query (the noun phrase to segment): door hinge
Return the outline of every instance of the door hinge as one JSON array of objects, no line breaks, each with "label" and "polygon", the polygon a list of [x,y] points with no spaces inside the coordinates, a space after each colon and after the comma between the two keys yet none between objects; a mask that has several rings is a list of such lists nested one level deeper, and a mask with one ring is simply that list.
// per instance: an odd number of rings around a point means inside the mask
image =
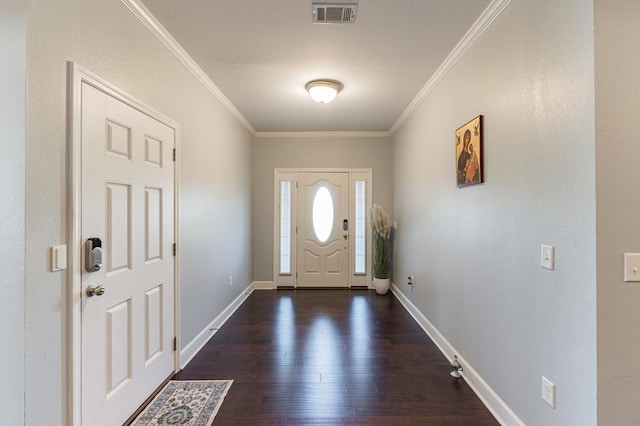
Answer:
[{"label": "door hinge", "polygon": [[173,340],[173,351],[177,351],[177,337],[174,337]]},{"label": "door hinge", "polygon": [[298,181],[296,181],[296,188],[298,188]]},{"label": "door hinge", "polygon": [[176,150],[177,149],[173,148],[173,155],[172,153],[173,162],[177,161],[176,160]]},{"label": "door hinge", "polygon": [[172,246],[172,255],[175,256],[176,256],[177,251],[177,247],[176,243],[173,243]]},{"label": "door hinge", "polygon": [[296,224],[296,230],[295,231],[297,235],[298,233],[298,227]]}]

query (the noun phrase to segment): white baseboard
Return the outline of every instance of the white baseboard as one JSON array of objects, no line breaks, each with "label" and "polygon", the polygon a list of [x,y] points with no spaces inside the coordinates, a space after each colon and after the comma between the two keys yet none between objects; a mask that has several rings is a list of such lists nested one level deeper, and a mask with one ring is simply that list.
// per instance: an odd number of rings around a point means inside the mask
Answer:
[{"label": "white baseboard", "polygon": [[202,348],[218,330],[242,304],[249,296],[253,291],[253,284],[251,284],[243,291],[212,321],[190,342],[180,351],[180,367],[182,370]]},{"label": "white baseboard", "polygon": [[273,281],[255,281],[252,283],[254,291],[255,290],[273,290],[276,288]]},{"label": "white baseboard", "polygon": [[453,355],[456,354],[459,361],[463,368],[461,375],[470,387],[499,422],[503,425],[513,425],[524,426],[525,424],[518,417],[498,395],[473,368],[457,351],[447,340],[420,311],[398,288],[395,284],[392,284],[391,289],[394,295],[427,334],[449,361],[453,361]]}]

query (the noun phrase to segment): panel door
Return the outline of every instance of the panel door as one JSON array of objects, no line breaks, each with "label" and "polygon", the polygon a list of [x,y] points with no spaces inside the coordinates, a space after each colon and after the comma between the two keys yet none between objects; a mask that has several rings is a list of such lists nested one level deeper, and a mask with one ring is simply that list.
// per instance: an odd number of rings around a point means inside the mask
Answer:
[{"label": "panel door", "polygon": [[[90,273],[85,268],[88,256],[83,246],[82,279],[83,292],[81,322],[82,424],[96,426],[122,424],[174,370],[174,260],[172,249],[174,238],[174,173],[173,152],[175,137],[173,129],[87,84],[82,84],[82,101],[81,233],[83,245],[90,238],[100,238],[102,246],[102,268]],[[84,291],[89,288],[97,288],[96,295],[90,296]]]},{"label": "panel door", "polygon": [[349,234],[348,230],[349,206],[349,173],[299,173],[298,178],[298,218],[297,287],[349,287]]}]

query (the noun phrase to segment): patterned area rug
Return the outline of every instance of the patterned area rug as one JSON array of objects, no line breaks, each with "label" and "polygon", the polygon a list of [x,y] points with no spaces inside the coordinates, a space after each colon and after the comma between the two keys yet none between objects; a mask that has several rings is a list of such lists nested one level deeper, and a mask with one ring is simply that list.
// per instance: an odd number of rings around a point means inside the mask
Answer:
[{"label": "patterned area rug", "polygon": [[144,410],[130,425],[135,426],[173,426],[177,425],[194,426],[206,426],[211,425],[216,414],[234,380],[204,380],[202,381],[170,381]]}]

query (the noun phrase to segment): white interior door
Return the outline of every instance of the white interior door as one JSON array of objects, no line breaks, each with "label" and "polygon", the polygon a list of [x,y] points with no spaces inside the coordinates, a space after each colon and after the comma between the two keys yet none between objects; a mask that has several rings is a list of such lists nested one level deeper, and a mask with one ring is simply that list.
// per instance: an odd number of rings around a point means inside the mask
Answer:
[{"label": "white interior door", "polygon": [[[82,87],[81,237],[84,245],[89,238],[100,238],[103,252],[101,269],[90,273],[84,268],[90,256],[85,253],[82,263],[81,365],[82,425],[121,425],[174,370],[174,260],[172,249],[174,238],[174,175],[173,150],[175,142],[174,130],[157,120],[83,82]],[[91,297],[84,292],[89,288],[96,288],[96,294]]]},{"label": "white interior door", "polygon": [[297,280],[297,287],[349,287],[349,233],[348,229],[349,207],[349,173],[338,172],[334,173],[298,173],[298,209]]}]

